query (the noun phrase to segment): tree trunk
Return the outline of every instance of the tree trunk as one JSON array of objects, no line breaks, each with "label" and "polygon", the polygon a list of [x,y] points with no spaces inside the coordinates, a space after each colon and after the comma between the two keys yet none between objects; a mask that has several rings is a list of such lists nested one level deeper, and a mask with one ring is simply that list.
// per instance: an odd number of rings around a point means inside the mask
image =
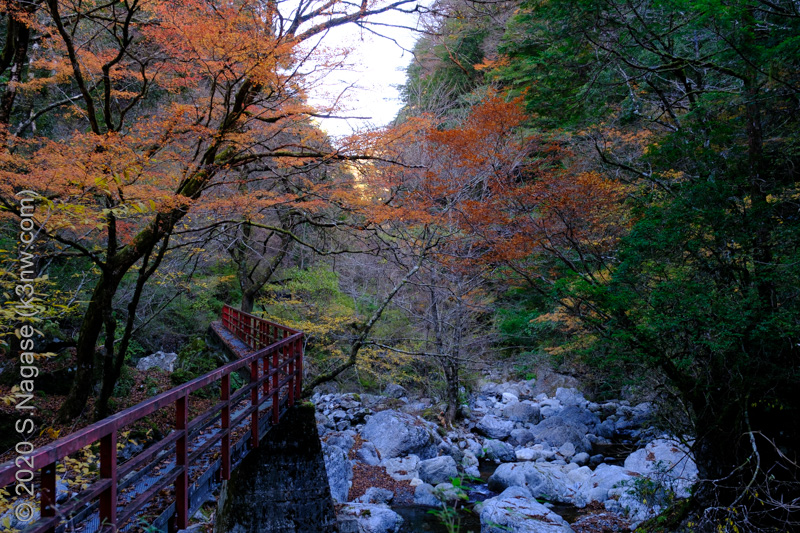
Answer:
[{"label": "tree trunk", "polygon": [[445,419],[447,424],[451,425],[457,418],[459,402],[459,367],[458,362],[451,359],[443,361],[443,366],[446,384],[446,396],[447,408],[445,412]]},{"label": "tree trunk", "polygon": [[152,264],[150,264],[151,252],[146,253],[142,261],[142,265],[139,271],[134,292],[128,305],[128,312],[123,334],[115,351],[116,337],[113,333],[114,324],[107,324],[107,331],[112,330],[111,334],[107,333],[106,346],[106,357],[104,362],[102,386],[100,396],[95,406],[95,419],[99,420],[109,415],[108,404],[121,373],[125,360],[130,340],[134,331],[134,324],[138,307],[145,284],[159,266],[167,250],[169,242],[169,235],[164,240],[162,245]]},{"label": "tree trunk", "polygon": [[242,294],[241,305],[241,311],[248,313],[252,313],[254,306],[255,296],[255,292],[248,290],[243,290]]},{"label": "tree trunk", "polygon": [[[30,39],[30,29],[24,21],[19,21],[13,12],[8,12],[8,18],[7,39],[0,62],[0,72],[5,73],[6,68],[10,66],[10,70],[5,90],[0,101],[0,124],[9,124],[14,102],[17,94],[17,86],[22,78],[22,74],[27,58]],[[31,2],[23,10],[29,13],[33,13],[37,7],[37,3]]]},{"label": "tree trunk", "polygon": [[[68,396],[59,411],[59,419],[65,421],[76,417],[83,411],[94,384],[94,369],[95,347],[106,317],[112,308],[112,302],[118,286],[123,277],[142,257],[151,252],[160,240],[171,233],[176,223],[186,215],[189,209],[182,204],[166,212],[160,212],[123,247],[119,249],[114,246],[109,247],[107,260],[103,268],[103,272],[95,288],[82,323],[77,345],[77,370],[75,380]],[[206,185],[224,165],[216,159],[220,148],[225,141],[226,134],[236,128],[240,118],[261,87],[248,79],[243,82],[237,93],[233,108],[226,116],[219,128],[219,134],[201,157],[198,169],[183,180],[176,191],[176,195],[195,200],[201,196]],[[90,108],[91,99],[85,101]],[[58,3],[51,2],[54,9]]]},{"label": "tree trunk", "polygon": [[81,414],[94,388],[95,382],[95,368],[96,344],[108,313],[112,308],[112,301],[120,281],[121,277],[111,277],[105,272],[98,281],[84,315],[76,347],[76,354],[77,364],[75,378],[69,393],[58,413],[58,418],[62,421],[68,421],[77,417]]}]

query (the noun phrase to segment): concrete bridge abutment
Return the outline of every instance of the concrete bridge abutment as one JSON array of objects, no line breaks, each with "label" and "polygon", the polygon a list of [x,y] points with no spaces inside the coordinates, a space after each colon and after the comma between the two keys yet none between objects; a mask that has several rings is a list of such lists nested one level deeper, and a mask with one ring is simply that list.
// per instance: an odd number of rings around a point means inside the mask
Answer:
[{"label": "concrete bridge abutment", "polygon": [[229,481],[222,483],[214,533],[338,533],[335,510],[331,496],[320,442],[316,427],[314,406],[310,404],[301,404],[289,409],[277,426],[273,427],[261,441],[259,447],[249,453],[232,473]]}]

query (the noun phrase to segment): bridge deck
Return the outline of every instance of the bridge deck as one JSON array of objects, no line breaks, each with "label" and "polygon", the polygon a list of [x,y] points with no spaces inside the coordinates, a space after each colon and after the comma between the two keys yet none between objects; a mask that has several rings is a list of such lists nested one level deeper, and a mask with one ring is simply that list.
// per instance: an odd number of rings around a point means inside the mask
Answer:
[{"label": "bridge deck", "polygon": [[[187,528],[189,518],[202,504],[216,481],[229,478],[231,471],[262,438],[300,394],[302,385],[303,351],[302,333],[225,306],[220,323],[214,328],[224,343],[241,355],[239,359],[205,375],[156,396],[27,454],[25,462],[18,466],[11,462],[0,465],[0,485],[13,493],[22,480],[37,491],[38,501],[33,509],[33,517],[24,533],[70,531],[89,533],[100,531],[173,531]],[[117,458],[117,435],[127,425],[174,405],[175,428],[160,441],[121,462]],[[64,470],[65,458],[83,450],[98,451],[99,461],[89,467],[96,471],[91,483],[66,501],[57,490],[58,482],[68,474]],[[219,403],[190,419],[188,406],[193,396],[219,394]],[[250,382],[232,391],[231,374],[250,367]],[[33,465],[28,471],[25,463]]]},{"label": "bridge deck", "polygon": [[211,329],[217,337],[225,346],[228,351],[237,358],[241,358],[246,357],[254,351],[253,348],[238,338],[224,327],[221,320],[220,321],[211,322]]}]

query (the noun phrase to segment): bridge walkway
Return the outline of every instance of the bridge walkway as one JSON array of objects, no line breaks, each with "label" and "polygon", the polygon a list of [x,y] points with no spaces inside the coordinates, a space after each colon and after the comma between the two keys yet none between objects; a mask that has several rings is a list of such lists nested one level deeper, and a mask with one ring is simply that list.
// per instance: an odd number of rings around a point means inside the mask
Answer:
[{"label": "bridge walkway", "polygon": [[[231,472],[251,450],[255,449],[269,430],[301,396],[303,369],[303,333],[226,306],[215,329],[222,341],[240,358],[213,371],[113,415],[24,455],[24,459],[0,465],[0,485],[14,495],[18,486],[24,486],[21,493],[32,492],[38,501],[23,533],[57,533],[68,531],[76,533],[158,531],[173,532],[187,527],[189,518],[198,510],[218,481],[230,479]],[[118,436],[127,426],[165,409],[174,410],[174,429],[160,441],[122,460],[118,456]],[[67,466],[65,459],[87,450],[95,452],[100,459],[88,467],[90,480],[75,494],[59,490],[67,476],[75,475]],[[213,394],[220,400],[202,412],[191,416],[189,407],[194,397]],[[230,376],[248,369],[250,382],[235,390]]]}]

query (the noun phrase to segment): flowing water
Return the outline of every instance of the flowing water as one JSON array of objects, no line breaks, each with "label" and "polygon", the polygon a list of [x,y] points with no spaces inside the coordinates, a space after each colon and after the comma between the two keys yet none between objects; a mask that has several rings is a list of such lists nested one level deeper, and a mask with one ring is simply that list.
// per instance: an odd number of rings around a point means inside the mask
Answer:
[{"label": "flowing water", "polygon": [[[433,514],[426,508],[412,506],[410,507],[396,507],[392,509],[403,517],[404,523],[400,530],[400,533],[448,533],[447,527],[442,523],[438,517]],[[456,531],[460,533],[479,533],[481,529],[479,516],[473,512],[468,508],[459,512],[459,527]]]}]

